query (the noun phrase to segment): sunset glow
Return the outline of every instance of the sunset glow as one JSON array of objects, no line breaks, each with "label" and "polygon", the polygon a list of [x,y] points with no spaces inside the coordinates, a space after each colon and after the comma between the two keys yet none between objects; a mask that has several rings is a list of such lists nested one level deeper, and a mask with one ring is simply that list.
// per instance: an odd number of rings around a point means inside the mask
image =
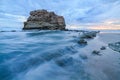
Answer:
[{"label": "sunset glow", "polygon": [[102,30],[120,30],[120,26],[115,27],[117,26],[92,26],[94,27],[90,27],[89,29]]}]

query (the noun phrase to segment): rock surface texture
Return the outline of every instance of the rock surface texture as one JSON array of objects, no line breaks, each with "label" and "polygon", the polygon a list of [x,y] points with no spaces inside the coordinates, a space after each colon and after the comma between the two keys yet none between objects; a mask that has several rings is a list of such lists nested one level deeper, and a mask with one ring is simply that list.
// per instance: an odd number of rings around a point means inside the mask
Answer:
[{"label": "rock surface texture", "polygon": [[66,27],[64,17],[63,16],[59,16],[57,15],[53,12],[49,12],[46,10],[34,10],[36,11],[32,11],[31,10],[30,15],[26,22],[24,22],[24,26],[23,30],[35,29],[46,30],[65,30],[65,25]]}]

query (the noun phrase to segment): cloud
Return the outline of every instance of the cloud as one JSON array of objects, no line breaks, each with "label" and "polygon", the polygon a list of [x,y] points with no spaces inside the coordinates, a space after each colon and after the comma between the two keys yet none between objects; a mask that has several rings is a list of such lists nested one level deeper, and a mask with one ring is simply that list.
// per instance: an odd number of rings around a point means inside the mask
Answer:
[{"label": "cloud", "polygon": [[0,15],[4,15],[2,16],[13,19],[19,21],[17,22],[22,22],[26,21],[26,17],[21,15],[17,15],[6,13],[0,13]]},{"label": "cloud", "polygon": [[[120,14],[119,16],[120,10],[120,0],[73,0],[75,1],[69,0],[36,0],[5,0],[1,0],[0,3],[0,13],[1,23],[5,20],[11,20],[11,22],[15,22],[14,24],[21,22],[25,21],[29,15],[29,12],[33,10],[40,9],[46,9],[50,11],[55,11],[55,13],[56,13],[65,17],[65,18],[67,25],[76,25],[80,27],[83,26],[86,28],[88,28],[90,26],[101,25],[105,25],[105,21],[110,20],[115,20],[119,21],[120,19]],[[118,22],[116,23],[113,24],[115,25],[119,25],[120,23]],[[3,23],[9,23],[7,21]],[[21,27],[23,24],[21,23]],[[18,25],[20,25],[19,23]]]}]

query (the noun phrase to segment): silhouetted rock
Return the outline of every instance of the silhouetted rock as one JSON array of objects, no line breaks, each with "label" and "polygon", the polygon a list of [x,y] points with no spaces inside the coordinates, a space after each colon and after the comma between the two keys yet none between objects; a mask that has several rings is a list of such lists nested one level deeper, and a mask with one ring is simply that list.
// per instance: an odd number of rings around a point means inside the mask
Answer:
[{"label": "silhouetted rock", "polygon": [[65,30],[65,25],[66,27],[65,22],[65,21],[63,17],[64,16],[59,16],[57,15],[53,12],[47,12],[49,11],[42,9],[44,10],[38,10],[32,11],[31,10],[30,15],[26,22],[24,22],[24,29],[23,27],[24,30],[33,29],[48,30]]}]

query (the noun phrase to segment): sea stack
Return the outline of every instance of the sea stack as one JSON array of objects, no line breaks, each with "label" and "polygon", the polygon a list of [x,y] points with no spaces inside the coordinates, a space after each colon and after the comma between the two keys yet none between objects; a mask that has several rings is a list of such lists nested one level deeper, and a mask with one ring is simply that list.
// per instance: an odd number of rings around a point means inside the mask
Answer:
[{"label": "sea stack", "polygon": [[47,10],[41,9],[43,10],[35,10],[30,12],[30,16],[28,18],[26,22],[24,22],[24,25],[23,30],[25,30],[38,29],[43,30],[65,30],[65,25],[66,27],[65,21],[63,16],[60,16],[58,15],[53,12],[48,12]]}]

